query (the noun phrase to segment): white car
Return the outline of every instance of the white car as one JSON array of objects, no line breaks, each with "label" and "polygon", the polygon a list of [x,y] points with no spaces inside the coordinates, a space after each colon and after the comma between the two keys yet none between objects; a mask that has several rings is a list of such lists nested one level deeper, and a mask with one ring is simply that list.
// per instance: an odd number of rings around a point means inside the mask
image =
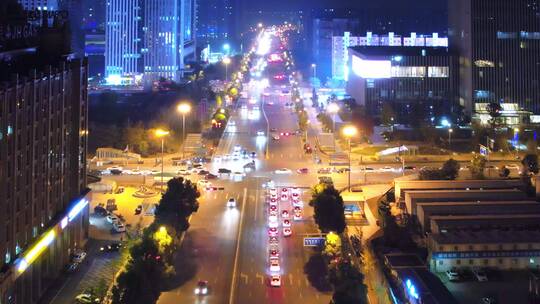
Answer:
[{"label": "white car", "polygon": [[115,222],[114,224],[113,222],[113,227],[114,231],[119,233],[127,231],[126,230],[126,229],[125,225],[119,222]]},{"label": "white car", "polygon": [[286,168],[282,168],[275,170],[275,173],[278,174],[290,174],[293,172],[290,169]]},{"label": "white car", "polygon": [[295,214],[294,212],[293,219],[293,220],[297,221],[302,220],[302,214],[300,212],[296,212]]},{"label": "white car", "polygon": [[275,188],[269,188],[268,190],[271,195],[273,194],[276,195],[277,193],[277,189]]},{"label": "white car", "polygon": [[278,204],[277,199],[275,198],[270,198],[269,203],[269,205],[273,206],[271,205],[277,206]]},{"label": "white car", "polygon": [[283,235],[286,237],[290,236],[292,233],[292,232],[291,228],[287,227],[284,227],[283,230]]},{"label": "white car", "polygon": [[516,164],[507,164],[505,167],[510,170],[519,170],[517,171],[521,170],[520,166]]},{"label": "white car", "polygon": [[264,136],[265,135],[264,131],[259,130],[258,132],[257,130],[257,136]]},{"label": "white car", "polygon": [[460,275],[456,269],[446,270],[447,279],[448,277],[449,281],[458,281],[462,278],[461,277]]},{"label": "white car", "polygon": [[177,175],[181,175],[186,176],[191,174],[188,170],[184,169],[181,169],[177,171]]},{"label": "white car", "polygon": [[233,149],[235,149],[232,151],[236,152],[240,152],[242,149],[243,148],[239,145],[235,145]]},{"label": "white car", "polygon": [[81,250],[76,250],[73,254],[72,258],[72,262],[77,263],[82,263],[86,257],[87,253]]},{"label": "white car", "polygon": [[227,207],[231,208],[235,208],[236,206],[236,200],[233,198],[229,198],[229,200],[227,202]]},{"label": "white car", "polygon": [[472,271],[477,280],[480,282],[488,281],[488,278],[486,273],[483,269],[479,268],[473,268]]},{"label": "white car", "polygon": [[279,224],[277,220],[273,221],[270,221],[269,219],[268,223],[268,227],[271,228],[278,228]]},{"label": "white car", "polygon": [[197,183],[197,185],[203,188],[204,188],[210,185],[211,183],[207,180],[206,180],[202,179],[204,180],[199,180]]},{"label": "white car", "polygon": [[119,166],[114,166],[106,168],[106,170],[110,171],[115,170],[123,171],[123,167]]},{"label": "white car", "polygon": [[281,196],[281,201],[287,201],[288,199],[288,195],[285,193],[284,192]]},{"label": "white car", "polygon": [[278,135],[273,135],[272,138],[274,140],[279,140],[280,138],[280,136]]},{"label": "white car", "polygon": [[228,122],[228,126],[236,126],[236,125],[235,121],[232,121],[232,120]]},{"label": "white car", "polygon": [[395,171],[395,169],[391,167],[387,166],[383,167],[378,170],[381,172],[391,172]]},{"label": "white car", "polygon": [[273,272],[278,272],[280,271],[280,267],[279,258],[270,258],[270,271]]},{"label": "white car", "polygon": [[282,223],[282,226],[285,227],[291,227],[291,225],[290,220],[286,219],[284,219]]},{"label": "white car", "polygon": [[272,275],[270,278],[270,285],[273,287],[280,287],[281,285],[281,276],[279,275]]},{"label": "white car", "polygon": [[228,160],[232,157],[228,154],[226,154],[222,156],[222,160]]},{"label": "white car", "polygon": [[107,215],[106,219],[108,220],[106,221],[113,224],[120,221],[118,217],[114,214],[110,214],[108,215]]},{"label": "white car", "polygon": [[84,304],[91,303],[100,303],[100,299],[90,294],[84,293],[82,294],[80,294],[75,297],[75,302],[78,303]]},{"label": "white car", "polygon": [[270,214],[268,218],[268,221],[271,222],[277,222],[278,220],[277,214]]},{"label": "white car", "polygon": [[300,191],[301,192],[299,188],[297,187],[292,187],[291,190],[292,195],[293,193],[293,197],[295,193],[296,194],[300,195]]},{"label": "white car", "polygon": [[212,159],[216,162],[221,162],[222,161],[222,157],[220,156],[214,156],[214,159]]}]

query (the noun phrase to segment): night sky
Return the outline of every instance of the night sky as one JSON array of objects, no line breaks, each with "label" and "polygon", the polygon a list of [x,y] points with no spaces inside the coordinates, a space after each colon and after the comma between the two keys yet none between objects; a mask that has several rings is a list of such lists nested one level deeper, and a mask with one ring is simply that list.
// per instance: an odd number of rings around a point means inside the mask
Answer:
[{"label": "night sky", "polygon": [[294,0],[290,1],[282,0],[276,0],[254,1],[240,0],[245,2],[246,8],[250,10],[274,10],[278,11],[301,10],[299,9],[306,10],[320,8],[380,8],[384,7],[393,8],[409,8],[412,6],[423,9],[431,9],[438,10],[446,8],[447,2],[446,0],[379,0],[375,1],[357,0]]}]

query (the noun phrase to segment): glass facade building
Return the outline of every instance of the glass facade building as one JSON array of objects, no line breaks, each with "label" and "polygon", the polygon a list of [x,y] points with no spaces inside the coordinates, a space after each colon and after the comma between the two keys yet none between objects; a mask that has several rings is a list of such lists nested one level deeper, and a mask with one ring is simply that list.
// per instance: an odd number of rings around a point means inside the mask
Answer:
[{"label": "glass facade building", "polygon": [[540,111],[540,2],[531,0],[458,0],[449,2],[449,34],[450,47],[455,49],[459,56],[460,89],[459,94],[460,102],[469,114],[475,113],[475,103],[515,103],[525,110],[533,111],[537,115]]}]

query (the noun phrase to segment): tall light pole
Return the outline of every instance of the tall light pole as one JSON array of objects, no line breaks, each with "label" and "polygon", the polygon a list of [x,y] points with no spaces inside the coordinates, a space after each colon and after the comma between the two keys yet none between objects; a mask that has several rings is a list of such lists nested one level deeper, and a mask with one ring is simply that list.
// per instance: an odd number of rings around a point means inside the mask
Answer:
[{"label": "tall light pole", "polygon": [[451,136],[453,132],[453,130],[454,129],[450,128],[448,130],[448,149],[450,154],[451,142]]},{"label": "tall light pole", "polygon": [[161,138],[161,177],[160,190],[163,191],[163,183],[164,165],[164,137],[168,135],[169,135],[170,132],[166,130],[160,129],[156,129],[155,132],[156,137]]},{"label": "tall light pole", "polygon": [[332,114],[332,132],[334,136],[334,151],[336,148],[335,139],[336,141],[335,134],[335,116],[336,114],[339,110],[339,105],[335,103],[330,103],[327,107],[327,111]]},{"label": "tall light pole", "polygon": [[224,57],[222,61],[225,66],[225,82],[228,82],[228,66],[231,62],[231,59],[228,57]]},{"label": "tall light pole", "polygon": [[182,116],[182,160],[185,156],[185,115],[191,111],[191,106],[190,104],[186,102],[182,102],[177,106],[177,110]]},{"label": "tall light pole", "polygon": [[355,136],[356,135],[358,131],[356,127],[351,125],[347,126],[345,126],[342,131],[344,136],[348,139],[349,152],[348,173],[348,188],[350,192],[351,182],[351,157],[352,153],[351,148],[351,138]]},{"label": "tall light pole", "polygon": [[316,78],[316,66],[318,66],[314,63],[311,64],[312,72],[312,77],[315,78]]}]

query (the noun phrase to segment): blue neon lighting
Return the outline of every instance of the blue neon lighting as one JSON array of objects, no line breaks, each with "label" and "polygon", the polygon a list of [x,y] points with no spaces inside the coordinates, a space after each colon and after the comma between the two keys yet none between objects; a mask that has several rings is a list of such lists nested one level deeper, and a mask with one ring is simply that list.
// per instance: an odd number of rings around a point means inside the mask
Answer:
[{"label": "blue neon lighting", "polygon": [[407,291],[409,295],[416,299],[419,299],[419,295],[418,294],[415,286],[411,281],[410,279],[407,279],[406,282]]},{"label": "blue neon lighting", "polygon": [[68,213],[68,221],[71,222],[88,204],[88,200],[86,199],[82,199],[78,202],[77,202]]}]

